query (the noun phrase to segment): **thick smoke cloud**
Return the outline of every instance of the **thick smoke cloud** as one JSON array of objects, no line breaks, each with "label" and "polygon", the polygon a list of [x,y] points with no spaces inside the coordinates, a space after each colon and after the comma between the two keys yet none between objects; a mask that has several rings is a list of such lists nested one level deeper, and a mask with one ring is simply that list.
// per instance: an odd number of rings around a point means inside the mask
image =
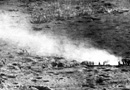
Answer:
[{"label": "thick smoke cloud", "polygon": [[12,12],[2,11],[0,13],[0,38],[1,38],[11,43],[18,45],[19,47],[26,48],[30,53],[39,55],[44,56],[57,56],[66,58],[68,60],[76,60],[80,62],[85,61],[92,61],[96,63],[94,64],[102,63],[105,61],[109,62],[107,63],[113,65],[117,65],[117,63],[119,59],[119,57],[117,57],[111,54],[105,50],[103,50],[93,47],[93,46],[90,42],[90,40],[86,41],[87,42],[82,42],[74,40],[74,41],[71,39],[67,37],[62,37],[57,35],[46,33],[35,32],[35,33],[30,31],[32,31],[32,27],[31,24],[30,24],[26,14],[16,12]]}]

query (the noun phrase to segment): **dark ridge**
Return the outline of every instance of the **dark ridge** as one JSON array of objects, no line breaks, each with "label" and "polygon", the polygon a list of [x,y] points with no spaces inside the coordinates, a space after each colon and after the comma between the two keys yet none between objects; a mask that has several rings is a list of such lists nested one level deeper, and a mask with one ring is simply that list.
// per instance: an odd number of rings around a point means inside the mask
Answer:
[{"label": "dark ridge", "polygon": [[48,88],[49,87],[37,86],[32,86],[38,89],[39,90],[52,90]]},{"label": "dark ridge", "polygon": [[43,80],[43,82],[49,82],[49,80]]}]

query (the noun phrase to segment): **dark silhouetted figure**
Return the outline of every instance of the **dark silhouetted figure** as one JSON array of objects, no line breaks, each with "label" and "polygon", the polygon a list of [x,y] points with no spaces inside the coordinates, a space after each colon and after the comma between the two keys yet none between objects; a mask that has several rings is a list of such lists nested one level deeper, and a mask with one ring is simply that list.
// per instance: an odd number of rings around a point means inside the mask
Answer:
[{"label": "dark silhouetted figure", "polygon": [[122,61],[123,65],[125,65],[129,66],[130,64],[130,58],[123,58]]},{"label": "dark silhouetted figure", "polygon": [[118,66],[122,65],[121,64],[119,60],[118,62]]},{"label": "dark silhouetted figure", "polygon": [[101,65],[99,61],[98,65],[100,66]]}]

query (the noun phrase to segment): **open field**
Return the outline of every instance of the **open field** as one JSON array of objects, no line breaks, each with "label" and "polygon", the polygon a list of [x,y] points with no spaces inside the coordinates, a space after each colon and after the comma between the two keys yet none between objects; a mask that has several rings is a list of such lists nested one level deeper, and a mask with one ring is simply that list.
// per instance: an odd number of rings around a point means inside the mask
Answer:
[{"label": "open field", "polygon": [[1,46],[0,51],[1,55],[0,72],[0,77],[1,81],[0,88],[2,90],[128,90],[130,89],[129,84],[130,86],[130,73],[129,66],[119,66],[121,67],[115,66],[90,66],[82,65],[79,63],[69,62],[65,61],[67,62],[56,63],[57,60],[62,60],[63,62],[62,58],[54,57],[46,57],[32,56],[22,49],[20,49],[13,45],[8,44],[3,41],[1,41],[0,46]]},{"label": "open field", "polygon": [[[121,61],[122,58],[129,58],[130,50],[130,11],[130,0],[65,0],[5,0],[0,0],[0,65],[0,90],[130,90],[130,66],[118,66],[118,61]],[[100,63],[102,65],[97,65]]]}]

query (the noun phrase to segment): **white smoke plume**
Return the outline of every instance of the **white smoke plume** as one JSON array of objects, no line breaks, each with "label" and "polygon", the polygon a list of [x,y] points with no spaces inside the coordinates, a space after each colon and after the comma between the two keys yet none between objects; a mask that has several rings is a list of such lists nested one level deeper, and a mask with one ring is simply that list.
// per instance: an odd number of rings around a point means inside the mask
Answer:
[{"label": "white smoke plume", "polygon": [[51,34],[36,32],[38,33],[31,33],[31,25],[26,15],[22,13],[15,12],[1,11],[0,14],[0,38],[15,44],[19,46],[20,47],[27,48],[29,52],[43,56],[58,56],[66,58],[68,60],[76,60],[80,62],[85,61],[92,61],[96,64],[105,62],[105,61],[112,65],[117,65],[118,63],[119,57],[115,57],[117,56],[111,54],[107,51],[92,47],[91,43],[87,42],[87,46],[85,42],[78,42],[78,44],[75,42],[66,37],[65,38],[63,37],[60,38]]}]

